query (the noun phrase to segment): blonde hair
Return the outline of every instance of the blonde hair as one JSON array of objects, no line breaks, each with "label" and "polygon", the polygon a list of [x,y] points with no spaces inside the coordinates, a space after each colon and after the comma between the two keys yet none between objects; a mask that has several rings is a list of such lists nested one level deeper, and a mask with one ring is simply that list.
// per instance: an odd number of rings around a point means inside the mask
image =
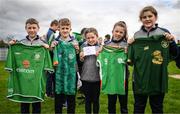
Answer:
[{"label": "blonde hair", "polygon": [[145,7],[140,11],[139,18],[141,20],[143,16],[144,12],[150,11],[151,12],[156,16],[154,17],[158,17],[158,14],[156,9],[152,6],[147,6]]}]

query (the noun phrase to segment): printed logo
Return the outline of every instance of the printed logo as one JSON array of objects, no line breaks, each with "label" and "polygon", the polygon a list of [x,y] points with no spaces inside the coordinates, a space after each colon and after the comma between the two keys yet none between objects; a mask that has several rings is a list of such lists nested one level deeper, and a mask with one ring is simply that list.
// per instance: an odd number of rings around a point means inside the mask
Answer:
[{"label": "printed logo", "polygon": [[164,40],[161,42],[161,46],[164,48],[167,48],[169,46],[169,42]]},{"label": "printed logo", "polygon": [[73,59],[75,57],[74,54],[69,54],[69,59]]},{"label": "printed logo", "polygon": [[104,60],[106,66],[108,63],[108,59],[106,58]]},{"label": "printed logo", "polygon": [[123,59],[122,58],[118,58],[117,60],[119,64],[124,63]]},{"label": "printed logo", "polygon": [[149,46],[146,46],[145,45],[144,50],[148,50],[149,48]]},{"label": "printed logo", "polygon": [[24,68],[29,68],[30,64],[31,63],[27,60],[24,60],[22,64],[23,64]]},{"label": "printed logo", "polygon": [[20,55],[22,53],[19,52],[15,52],[16,55]]},{"label": "printed logo", "polygon": [[153,52],[152,55],[153,57],[152,62],[155,64],[162,64],[163,60],[163,58],[161,52],[162,51],[157,50]]},{"label": "printed logo", "polygon": [[35,60],[39,60],[40,58],[40,54],[35,54],[34,58]]}]

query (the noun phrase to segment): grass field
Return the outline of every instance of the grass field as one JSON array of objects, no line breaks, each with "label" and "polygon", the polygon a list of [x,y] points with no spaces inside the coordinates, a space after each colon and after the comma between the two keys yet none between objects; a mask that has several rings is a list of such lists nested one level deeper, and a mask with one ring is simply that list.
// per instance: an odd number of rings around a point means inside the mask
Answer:
[{"label": "grass field", "polygon": [[[0,113],[19,113],[20,108],[19,103],[17,103],[10,101],[6,98],[7,90],[7,84],[8,76],[8,72],[4,71],[4,62],[0,62]],[[165,97],[164,104],[164,112],[167,113],[180,113],[180,79],[169,78],[169,90]],[[42,103],[42,114],[47,113],[47,114],[52,113],[54,113],[54,99],[50,98],[45,98],[45,102]],[[129,82],[128,104],[128,107],[129,113],[133,113],[133,107],[134,99],[133,101],[132,83],[132,77],[130,77]],[[100,100],[100,113],[107,113],[107,96],[102,94],[101,93]],[[180,70],[176,67],[174,62],[171,62],[169,65],[168,70],[169,68],[169,74],[180,74]],[[78,98],[76,101],[76,113],[84,113],[84,104],[78,104],[81,102]],[[149,104],[147,104],[146,113],[151,113],[150,107]],[[119,112],[119,103],[117,103],[117,112]],[[132,68],[130,68],[130,71],[132,71]],[[77,95],[79,95],[78,93]],[[64,110],[65,112],[65,109]]]}]

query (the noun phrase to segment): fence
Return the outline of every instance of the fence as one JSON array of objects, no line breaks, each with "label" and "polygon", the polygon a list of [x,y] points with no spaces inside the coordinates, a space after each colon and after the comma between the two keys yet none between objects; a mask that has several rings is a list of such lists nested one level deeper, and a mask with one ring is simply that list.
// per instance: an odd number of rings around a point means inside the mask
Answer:
[{"label": "fence", "polygon": [[8,48],[0,48],[0,61],[2,61],[6,60],[7,56]]}]

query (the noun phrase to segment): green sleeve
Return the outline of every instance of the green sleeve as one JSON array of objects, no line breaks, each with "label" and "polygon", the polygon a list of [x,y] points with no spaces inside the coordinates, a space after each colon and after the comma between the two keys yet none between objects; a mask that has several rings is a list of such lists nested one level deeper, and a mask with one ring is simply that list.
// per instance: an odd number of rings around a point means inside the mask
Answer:
[{"label": "green sleeve", "polygon": [[13,70],[13,66],[12,53],[12,46],[9,46],[8,53],[6,61],[5,68],[6,70],[11,71]]},{"label": "green sleeve", "polygon": [[53,72],[54,70],[52,64],[51,58],[48,50],[46,48],[45,50],[45,61],[44,59],[45,64],[44,69],[48,71]]},{"label": "green sleeve", "polygon": [[56,46],[55,47],[53,51],[53,55],[54,53],[53,58],[53,64],[55,67],[58,63],[58,52],[57,51],[58,45]]},{"label": "green sleeve", "polygon": [[131,64],[135,64],[134,63],[133,59],[134,57],[133,44],[132,46],[131,44],[128,48],[128,61],[127,59],[128,64],[133,65]]}]

